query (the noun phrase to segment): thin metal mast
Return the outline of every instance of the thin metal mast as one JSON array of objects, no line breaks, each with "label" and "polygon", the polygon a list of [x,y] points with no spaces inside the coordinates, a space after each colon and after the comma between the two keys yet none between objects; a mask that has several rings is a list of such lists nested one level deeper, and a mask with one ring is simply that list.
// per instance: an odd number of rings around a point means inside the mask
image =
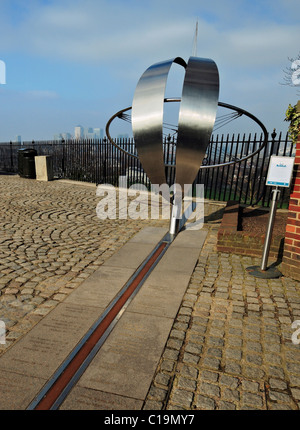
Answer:
[{"label": "thin metal mast", "polygon": [[197,57],[197,47],[198,31],[198,21],[197,19],[196,26],[193,42],[192,56]]}]

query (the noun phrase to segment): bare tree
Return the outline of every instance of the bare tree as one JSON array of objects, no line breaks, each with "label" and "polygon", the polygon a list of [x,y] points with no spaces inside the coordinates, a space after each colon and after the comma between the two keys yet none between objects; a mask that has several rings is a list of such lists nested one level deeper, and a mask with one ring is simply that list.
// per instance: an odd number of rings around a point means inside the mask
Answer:
[{"label": "bare tree", "polygon": [[[285,68],[283,71],[284,73],[284,81],[280,84],[295,87],[299,87],[300,85],[300,52],[296,58],[288,58],[289,62],[290,62],[290,66]],[[300,95],[300,90],[296,93]]]}]

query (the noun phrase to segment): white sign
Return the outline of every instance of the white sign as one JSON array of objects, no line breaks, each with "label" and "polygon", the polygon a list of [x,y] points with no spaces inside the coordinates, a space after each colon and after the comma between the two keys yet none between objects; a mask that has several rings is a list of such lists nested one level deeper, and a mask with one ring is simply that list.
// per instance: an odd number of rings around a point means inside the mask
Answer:
[{"label": "white sign", "polygon": [[288,187],[290,186],[295,158],[293,157],[279,156],[271,155],[267,178],[266,185],[273,186]]}]

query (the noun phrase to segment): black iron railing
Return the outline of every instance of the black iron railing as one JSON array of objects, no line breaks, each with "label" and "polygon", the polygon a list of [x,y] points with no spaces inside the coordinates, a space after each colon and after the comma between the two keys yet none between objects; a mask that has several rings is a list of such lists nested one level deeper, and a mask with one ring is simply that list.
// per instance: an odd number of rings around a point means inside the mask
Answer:
[{"label": "black iron railing", "polygon": [[[52,155],[54,175],[57,178],[89,182],[98,184],[107,183],[118,186],[120,176],[127,176],[129,185],[138,182],[150,187],[150,183],[143,170],[139,161],[125,154],[117,149],[105,138],[98,140],[42,141],[17,143],[0,143],[0,172],[7,173],[18,173],[18,148],[33,148],[37,150],[38,155]],[[205,198],[221,201],[235,200],[243,204],[269,206],[271,187],[266,187],[265,185],[270,156],[274,155],[294,156],[293,147],[287,135],[272,133],[269,137],[268,143],[261,152],[246,161],[232,165],[209,169],[200,169],[195,183],[204,184]],[[219,164],[239,159],[257,150],[262,143],[263,135],[237,136],[212,135],[203,163],[207,165]],[[175,163],[176,153],[176,141],[170,137],[165,139],[163,146],[165,159],[167,179],[168,184],[173,183],[175,175],[175,168],[169,166]],[[136,153],[133,139],[116,140],[117,144],[131,153]],[[287,207],[289,196],[289,189],[282,189],[279,207]]]}]

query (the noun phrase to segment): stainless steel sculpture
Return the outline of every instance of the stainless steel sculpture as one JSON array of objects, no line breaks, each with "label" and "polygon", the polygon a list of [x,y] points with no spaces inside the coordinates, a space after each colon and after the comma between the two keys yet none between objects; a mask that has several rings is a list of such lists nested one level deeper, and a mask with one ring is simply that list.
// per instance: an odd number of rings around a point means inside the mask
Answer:
[{"label": "stainless steel sculpture", "polygon": [[217,66],[212,60],[194,57],[190,57],[187,65],[182,58],[178,57],[169,61],[157,63],[148,68],[139,80],[134,96],[132,108],[132,128],[137,151],[141,162],[154,188],[166,182],[163,148],[163,122],[165,90],[169,71],[172,64],[177,63],[185,67],[186,71],[183,85],[178,124],[178,134],[176,152],[176,163],[174,196],[170,224],[170,234],[175,235],[179,229],[179,220],[182,216],[182,198],[183,190],[192,185],[202,163],[214,124],[218,105],[219,85],[219,76]]},{"label": "stainless steel sculpture", "polygon": [[132,127],[135,143],[140,161],[150,180],[153,186],[162,184],[166,182],[163,149],[163,126],[164,106],[165,90],[167,82],[168,74],[173,63],[177,63],[186,68],[186,63],[180,58],[176,58],[171,60],[154,64],[146,70],[140,79],[137,85],[133,100],[132,109]]},{"label": "stainless steel sculpture", "polygon": [[[268,142],[268,134],[263,124],[254,116],[244,110],[228,104],[218,102],[219,92],[219,75],[217,67],[213,60],[204,58],[190,57],[187,64],[180,56],[176,58],[154,64],[147,69],[141,77],[135,90],[132,107],[125,108],[111,117],[106,126],[106,134],[111,143],[121,151],[132,157],[139,159],[154,188],[167,182],[166,177],[166,166],[164,161],[163,144],[163,128],[164,102],[180,102],[176,151],[175,174],[175,193],[172,204],[172,212],[170,224],[170,232],[173,236],[178,232],[180,216],[183,223],[185,218],[181,213],[182,192],[187,185],[192,185],[200,168],[211,168],[234,164],[244,161],[260,152]],[[217,165],[201,165],[204,158],[216,118],[218,105],[238,112],[238,116],[245,115],[255,121],[262,128],[264,135],[264,142],[256,151],[246,157]],[[131,123],[138,156],[129,153],[114,142],[110,135],[109,130],[110,125],[116,117],[121,118],[132,108]],[[185,68],[185,75],[181,98],[165,99],[165,93],[166,85],[170,68],[175,62]]]},{"label": "stainless steel sculpture", "polygon": [[162,184],[166,182],[163,152],[163,116],[165,89],[170,68],[173,63],[177,63],[186,68],[179,114],[176,156],[176,182],[183,190],[184,184],[192,184],[202,163],[214,124],[218,105],[219,85],[219,76],[217,66],[212,60],[194,57],[190,58],[187,65],[180,57],[168,61],[154,64],[145,71],[137,85],[132,104],[132,129],[139,158],[153,186]]}]

